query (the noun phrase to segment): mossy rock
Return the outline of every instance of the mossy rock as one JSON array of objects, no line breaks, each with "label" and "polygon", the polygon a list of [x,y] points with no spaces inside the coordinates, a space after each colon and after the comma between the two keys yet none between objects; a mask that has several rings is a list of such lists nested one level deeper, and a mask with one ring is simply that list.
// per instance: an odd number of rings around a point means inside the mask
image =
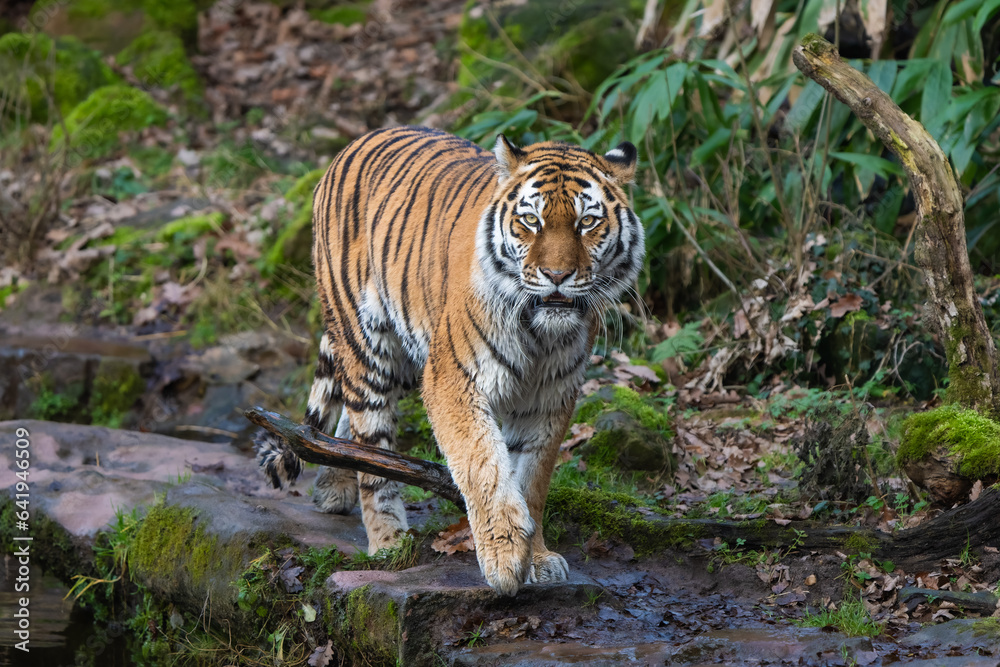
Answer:
[{"label": "mossy rock", "polygon": [[900,465],[921,461],[933,456],[943,456],[953,461],[958,474],[969,479],[996,479],[1000,474],[1000,423],[978,413],[953,404],[930,411],[912,415],[905,420],[897,459]]},{"label": "mossy rock", "polygon": [[[80,159],[99,159],[107,156],[121,146],[119,133],[166,125],[167,112],[145,92],[125,85],[110,85],[95,90],[66,117],[65,124],[71,156]],[[53,132],[50,148],[55,151],[67,149],[67,136],[62,126],[57,126]]]},{"label": "mossy rock", "polygon": [[363,657],[367,665],[394,665],[398,663],[400,632],[398,606],[391,596],[369,585],[352,590],[347,596],[333,599],[328,629],[330,637],[339,637],[342,644],[340,648],[350,655]]},{"label": "mossy rock", "polygon": [[120,80],[109,67],[100,60],[99,54],[71,36],[54,40],[41,33],[33,34],[9,33],[0,37],[0,88],[11,91],[20,91],[24,97],[21,102],[4,106],[7,114],[29,112],[31,121],[43,123],[49,120],[50,105],[46,90],[51,87],[52,97],[62,115],[69,114],[74,107],[96,89],[116,83]]},{"label": "mossy rock", "polygon": [[128,567],[133,580],[149,588],[157,595],[181,603],[186,609],[197,609],[206,599],[210,600],[215,615],[222,618],[235,614],[238,589],[234,584],[250,559],[249,539],[232,538],[225,540],[205,529],[197,509],[160,503],[152,507],[139,525],[128,553]]},{"label": "mossy rock", "polygon": [[200,98],[202,91],[201,81],[187,57],[181,39],[172,33],[160,30],[152,30],[141,35],[115,57],[119,66],[132,65],[133,72],[144,88],[158,88],[175,91],[178,97],[185,102],[191,103]]},{"label": "mossy rock", "polygon": [[633,418],[644,428],[661,433],[666,438],[673,437],[671,421],[664,410],[653,404],[637,392],[626,387],[614,386],[606,386],[580,401],[574,421],[595,425],[599,416],[604,413],[621,412]]},{"label": "mossy rock", "polygon": [[581,446],[578,451],[588,464],[603,467],[613,467],[626,471],[651,471],[671,473],[676,469],[676,462],[672,454],[672,445],[662,432],[645,427],[629,414],[620,411],[602,413],[595,421],[596,432],[587,443]]},{"label": "mossy rock", "polygon": [[197,34],[197,17],[200,10],[205,9],[213,4],[208,0],[75,0],[67,9],[71,20],[87,19],[91,20],[104,19],[116,13],[129,14],[141,11],[150,27],[173,33],[181,38],[185,44],[194,45]]},{"label": "mossy rock", "polygon": [[312,236],[312,198],[313,192],[326,170],[316,169],[302,176],[286,193],[285,198],[294,208],[295,212],[291,220],[279,233],[271,249],[265,257],[263,272],[266,276],[273,274],[276,268],[283,264],[290,264],[308,268],[311,260]]}]

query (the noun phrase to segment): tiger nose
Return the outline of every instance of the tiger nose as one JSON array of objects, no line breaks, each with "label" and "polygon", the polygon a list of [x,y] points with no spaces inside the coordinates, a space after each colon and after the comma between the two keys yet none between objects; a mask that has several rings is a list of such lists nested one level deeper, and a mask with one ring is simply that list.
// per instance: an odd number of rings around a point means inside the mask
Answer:
[{"label": "tiger nose", "polygon": [[574,272],[559,270],[555,270],[547,268],[541,268],[540,272],[551,280],[552,283],[557,286],[561,284],[567,278]]}]

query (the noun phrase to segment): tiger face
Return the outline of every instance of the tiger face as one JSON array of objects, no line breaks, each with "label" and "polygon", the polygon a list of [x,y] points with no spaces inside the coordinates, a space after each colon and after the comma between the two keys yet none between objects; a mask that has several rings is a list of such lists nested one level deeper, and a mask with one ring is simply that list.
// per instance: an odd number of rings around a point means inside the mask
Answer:
[{"label": "tiger face", "polygon": [[602,156],[573,145],[547,141],[520,150],[500,134],[494,147],[499,181],[493,201],[483,218],[477,251],[488,280],[490,294],[513,301],[521,315],[533,328],[558,333],[580,326],[589,312],[611,306],[635,279],[643,263],[644,235],[640,221],[630,208],[623,186],[634,179],[637,153],[633,145],[626,142]]}]

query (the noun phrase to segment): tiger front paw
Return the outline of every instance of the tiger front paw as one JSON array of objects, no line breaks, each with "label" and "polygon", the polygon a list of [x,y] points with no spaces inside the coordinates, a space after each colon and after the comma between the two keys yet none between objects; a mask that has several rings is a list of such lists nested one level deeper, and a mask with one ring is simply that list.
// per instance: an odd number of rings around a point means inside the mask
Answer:
[{"label": "tiger front paw", "polygon": [[476,551],[481,570],[489,586],[501,596],[514,596],[528,579],[531,563],[531,543],[535,530],[534,522],[523,503],[519,505],[506,505],[488,512],[489,518],[480,531],[473,530],[476,543]]},{"label": "tiger front paw", "polygon": [[559,553],[548,551],[533,554],[528,583],[545,583],[567,581],[569,572],[567,562]]}]

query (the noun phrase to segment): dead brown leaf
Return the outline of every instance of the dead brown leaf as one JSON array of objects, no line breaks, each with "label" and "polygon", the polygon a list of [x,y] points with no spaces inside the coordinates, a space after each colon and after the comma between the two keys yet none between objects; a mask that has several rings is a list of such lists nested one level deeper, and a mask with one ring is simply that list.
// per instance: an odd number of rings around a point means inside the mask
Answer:
[{"label": "dead brown leaf", "polygon": [[561,444],[561,449],[568,450],[590,439],[593,435],[595,431],[594,427],[585,423],[575,423],[570,428],[570,437]]},{"label": "dead brown leaf", "polygon": [[835,318],[841,318],[848,313],[860,310],[862,303],[862,298],[856,294],[846,294],[837,301],[831,304],[830,309],[831,316]]},{"label": "dead brown leaf", "polygon": [[460,521],[455,524],[449,526],[444,530],[438,533],[438,538],[434,540],[431,546],[433,550],[450,555],[460,552],[475,551],[475,546],[473,536],[467,517],[462,517]]},{"label": "dead brown leaf", "polygon": [[631,376],[640,378],[651,383],[659,383],[660,380],[657,374],[650,368],[646,366],[627,364],[619,367],[615,369],[616,375],[620,372]]},{"label": "dead brown leaf", "polygon": [[310,655],[306,663],[311,667],[327,667],[332,659],[333,657],[332,644],[332,640],[328,640],[326,646],[317,646]]}]

